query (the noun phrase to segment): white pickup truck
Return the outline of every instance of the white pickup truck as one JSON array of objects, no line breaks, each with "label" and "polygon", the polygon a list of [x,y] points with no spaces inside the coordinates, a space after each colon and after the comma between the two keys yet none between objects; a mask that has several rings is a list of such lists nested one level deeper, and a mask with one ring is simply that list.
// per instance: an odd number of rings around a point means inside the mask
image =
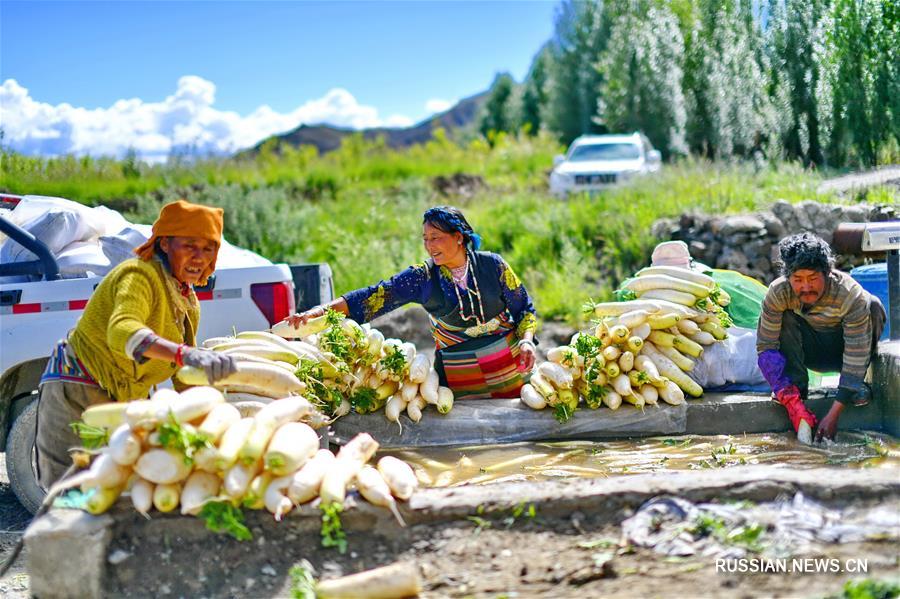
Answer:
[{"label": "white pickup truck", "polygon": [[[35,261],[0,264],[0,282],[22,274],[41,279],[32,282],[0,283],[0,448],[5,448],[7,473],[13,490],[24,506],[33,512],[38,506],[41,495],[34,482],[32,454],[38,384],[53,345],[72,329],[101,277],[60,279],[56,260],[45,244],[3,216],[4,210],[0,210],[0,231],[38,257]],[[327,264],[288,265],[272,264],[231,269],[219,259],[218,268],[209,285],[196,291],[201,303],[200,339],[228,335],[235,330],[264,330],[293,312],[333,299],[331,271]],[[21,200],[20,196],[0,194],[0,208],[11,209]]]}]

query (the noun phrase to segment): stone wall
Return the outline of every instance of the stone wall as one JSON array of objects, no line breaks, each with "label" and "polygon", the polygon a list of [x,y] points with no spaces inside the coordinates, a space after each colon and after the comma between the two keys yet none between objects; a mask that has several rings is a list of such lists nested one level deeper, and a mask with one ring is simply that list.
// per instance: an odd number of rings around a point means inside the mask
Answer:
[{"label": "stone wall", "polygon": [[[809,200],[794,204],[778,199],[770,209],[747,215],[716,216],[697,213],[686,213],[677,218],[661,219],[653,225],[653,234],[661,240],[681,240],[686,242],[694,259],[715,268],[736,270],[768,284],[778,276],[778,242],[787,236],[806,231],[814,232],[831,244],[834,229],[842,222],[870,222],[892,220],[900,217],[900,208],[893,206],[859,204],[851,205],[824,204]],[[863,256],[837,255],[837,267],[842,270],[848,270],[865,262]]]}]

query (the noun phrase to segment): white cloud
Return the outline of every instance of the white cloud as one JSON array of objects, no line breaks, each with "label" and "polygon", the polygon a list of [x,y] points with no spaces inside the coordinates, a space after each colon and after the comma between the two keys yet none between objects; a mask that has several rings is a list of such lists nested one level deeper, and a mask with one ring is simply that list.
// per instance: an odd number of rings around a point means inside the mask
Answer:
[{"label": "white cloud", "polygon": [[453,101],[436,98],[427,100],[425,104],[425,109],[429,114],[440,113],[446,111],[454,105]]},{"label": "white cloud", "polygon": [[332,89],[319,99],[311,100],[287,113],[278,113],[265,104],[244,117],[233,111],[221,111],[214,107],[216,88],[214,83],[197,76],[184,76],[179,79],[175,93],[158,102],[146,102],[138,98],[118,100],[109,107],[90,110],[65,104],[53,105],[37,101],[13,78],[0,84],[0,124],[4,132],[4,142],[10,147],[25,154],[51,156],[64,154],[121,155],[133,147],[143,159],[161,161],[174,151],[191,150],[200,154],[225,154],[249,147],[274,134],[286,132],[304,123],[313,124],[323,123],[356,129],[381,126],[402,127],[412,124],[412,120],[402,115],[394,115],[382,120],[376,108],[360,104],[349,91],[339,88]]}]

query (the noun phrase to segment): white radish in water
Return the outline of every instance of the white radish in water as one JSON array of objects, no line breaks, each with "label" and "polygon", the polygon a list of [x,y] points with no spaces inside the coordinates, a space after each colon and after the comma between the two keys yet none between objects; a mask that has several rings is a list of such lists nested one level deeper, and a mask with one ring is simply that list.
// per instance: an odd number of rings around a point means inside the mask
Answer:
[{"label": "white radish in water", "polygon": [[170,484],[182,481],[187,478],[191,471],[191,466],[186,464],[183,455],[176,451],[165,449],[151,449],[143,454],[137,461],[134,468],[138,475],[147,480],[156,484]]},{"label": "white radish in water", "polygon": [[318,581],[315,591],[317,599],[380,599],[400,597],[415,597],[421,593],[422,587],[418,569],[413,563],[396,563],[391,565],[335,579]]},{"label": "white radish in water", "polygon": [[198,433],[205,435],[211,443],[216,443],[230,426],[241,419],[240,413],[238,409],[229,403],[222,403],[214,407],[206,416],[198,428]]},{"label": "white radish in water", "polygon": [[535,389],[531,384],[525,384],[521,389],[520,395],[521,397],[521,401],[531,408],[537,410],[544,409],[547,405],[546,399],[539,393]]},{"label": "white radish in water", "polygon": [[419,385],[414,382],[410,381],[406,381],[401,385],[400,390],[400,397],[407,403],[418,395]]},{"label": "white radish in water", "polygon": [[385,406],[385,416],[389,421],[397,423],[400,427],[401,435],[402,433],[402,425],[400,422],[400,416],[407,406],[407,402],[399,395],[394,395],[387,399]]},{"label": "white radish in water", "polygon": [[218,450],[218,454],[214,464],[217,470],[222,471],[226,470],[236,463],[238,457],[238,453],[248,437],[254,424],[254,419],[250,417],[245,417],[230,426],[223,435]]},{"label": "white radish in water", "polygon": [[275,430],[284,424],[297,421],[311,413],[314,409],[310,403],[304,397],[291,397],[269,404],[255,415],[252,429],[243,446],[238,453],[238,459],[245,464],[252,464],[261,458]]},{"label": "white radish in water", "polygon": [[136,511],[148,518],[148,513],[153,505],[153,499],[154,485],[148,481],[137,477],[133,484],[130,492],[132,503]]},{"label": "white radish in water", "polygon": [[251,482],[259,472],[262,466],[260,461],[248,465],[239,462],[227,470],[224,477],[224,490],[227,495],[235,500],[240,500],[246,492]]},{"label": "white radish in water", "polygon": [[653,405],[657,405],[658,401],[659,394],[657,388],[650,384],[645,384],[640,387],[639,392],[642,397],[647,404]]},{"label": "white radish in water", "polygon": [[425,381],[420,386],[420,393],[425,400],[430,404],[436,405],[438,401],[439,376],[435,369],[431,368],[428,372]]},{"label": "white radish in water", "polygon": [[155,487],[153,493],[153,504],[156,509],[164,514],[172,511],[178,506],[179,502],[181,489],[180,485],[176,483],[170,484],[160,484]]},{"label": "white radish in water", "polygon": [[320,490],[320,496],[323,504],[334,503],[343,504],[345,498],[347,485],[351,482],[359,470],[374,454],[379,446],[378,442],[367,433],[360,433],[341,448],[334,463],[328,470],[322,480]]},{"label": "white radish in water", "polygon": [[406,463],[392,456],[385,456],[378,461],[377,467],[378,471],[384,479],[394,496],[402,500],[408,500],[418,486],[418,481],[411,467]]},{"label": "white radish in water", "polygon": [[173,402],[170,409],[171,415],[179,422],[189,422],[204,416],[210,412],[215,406],[224,403],[224,397],[220,390],[207,386],[201,386],[187,389],[181,393],[179,399]]},{"label": "white radish in water", "polygon": [[323,478],[336,459],[333,453],[327,449],[320,449],[300,470],[293,475],[288,491],[288,496],[292,502],[299,505],[313,499],[318,493]]},{"label": "white radish in water", "polygon": [[416,395],[407,405],[406,409],[408,417],[414,422],[418,423],[422,417],[422,410],[424,410],[427,404],[423,397]]},{"label": "white radish in water", "polygon": [[135,462],[140,456],[141,452],[141,440],[131,429],[127,424],[123,424],[114,430],[109,439],[107,452],[112,459],[118,464],[122,466],[129,466]]},{"label": "white radish in water", "polygon": [[289,422],[278,428],[269,443],[264,456],[265,469],[269,470],[276,476],[284,476],[296,471],[315,455],[319,447],[319,438],[315,431],[306,424],[299,422]]},{"label": "white radish in water", "polygon": [[382,476],[380,472],[371,466],[366,465],[356,474],[356,486],[362,496],[368,501],[374,505],[388,508],[401,526],[406,527],[405,522],[400,514],[390,488]]},{"label": "white radish in water", "polygon": [[218,494],[221,484],[221,480],[217,475],[206,472],[199,471],[195,471],[187,479],[181,492],[181,511],[182,515],[195,515],[199,513],[207,502],[215,498]]},{"label": "white radish in water", "polygon": [[453,392],[448,387],[439,386],[438,391],[438,401],[436,405],[437,411],[441,414],[447,414],[452,409],[454,400]]},{"label": "white radish in water", "polygon": [[420,384],[425,381],[431,366],[430,360],[426,354],[421,353],[417,353],[410,364],[409,373],[409,380],[413,383]]},{"label": "white radish in water", "polygon": [[274,515],[276,521],[281,521],[282,517],[290,511],[294,506],[293,502],[285,494],[292,481],[293,476],[284,476],[272,480],[266,489],[264,497],[264,504],[266,509]]}]

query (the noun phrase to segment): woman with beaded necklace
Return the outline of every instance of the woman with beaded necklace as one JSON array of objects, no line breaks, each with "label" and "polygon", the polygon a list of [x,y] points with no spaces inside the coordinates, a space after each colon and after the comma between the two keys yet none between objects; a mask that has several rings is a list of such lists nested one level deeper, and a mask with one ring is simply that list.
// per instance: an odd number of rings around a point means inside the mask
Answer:
[{"label": "woman with beaded necklace", "polygon": [[329,308],[344,313],[362,324],[409,303],[420,303],[429,314],[436,347],[435,366],[442,384],[453,390],[456,399],[517,397],[535,362],[534,334],[536,327],[535,311],[526,289],[509,265],[497,254],[479,251],[481,240],[458,209],[450,206],[439,206],[427,210],[423,216],[423,242],[429,257],[427,261],[410,267],[387,280],[368,287],[352,291],[324,306],[318,306],[288,319],[294,326],[321,315]]}]

